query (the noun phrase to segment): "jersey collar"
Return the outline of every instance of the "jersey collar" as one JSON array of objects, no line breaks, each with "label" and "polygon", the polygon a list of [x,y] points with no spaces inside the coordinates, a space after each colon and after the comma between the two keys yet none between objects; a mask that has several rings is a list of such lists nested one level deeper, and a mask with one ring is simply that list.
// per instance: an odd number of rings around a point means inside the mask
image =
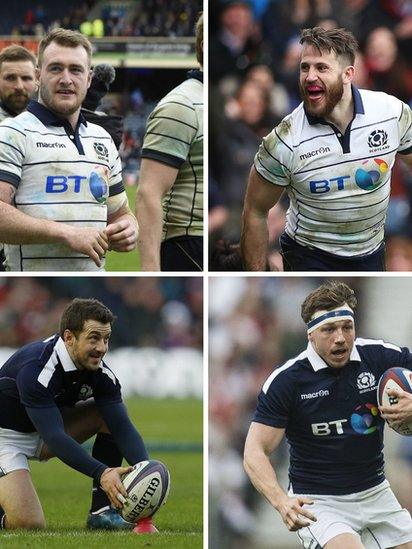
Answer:
[{"label": "jersey collar", "polygon": [[187,78],[188,79],[193,78],[198,80],[203,83],[203,71],[202,71],[198,69],[193,69],[189,71],[188,71],[186,76]]},{"label": "jersey collar", "polygon": [[[352,84],[351,86],[353,101],[354,99],[354,118],[358,114],[365,114],[364,106],[361,95],[358,89]],[[330,124],[322,118],[310,115],[306,110],[305,106],[304,108],[305,114],[310,125],[319,124]]]},{"label": "jersey collar", "polygon": [[[65,127],[70,126],[69,122],[66,119],[59,117],[52,111],[37,101],[31,100],[28,105],[27,110],[39,119],[44,125],[49,126],[60,126]],[[87,127],[87,122],[82,113],[80,113],[76,129],[82,124]]]},{"label": "jersey collar", "polygon": [[0,108],[7,114],[11,116],[9,117],[15,117],[16,115],[16,113],[12,113],[9,109],[7,109],[3,102],[0,101]]},{"label": "jersey collar", "polygon": [[[307,351],[307,357],[314,371],[317,372],[317,371],[325,368],[329,368],[328,364],[317,354],[311,342],[308,342]],[[361,358],[355,344],[354,345],[350,357],[349,361],[356,361],[360,362]]]},{"label": "jersey collar", "polygon": [[58,357],[65,372],[74,371],[78,371],[70,356],[64,342],[60,336],[55,345],[55,350]]}]

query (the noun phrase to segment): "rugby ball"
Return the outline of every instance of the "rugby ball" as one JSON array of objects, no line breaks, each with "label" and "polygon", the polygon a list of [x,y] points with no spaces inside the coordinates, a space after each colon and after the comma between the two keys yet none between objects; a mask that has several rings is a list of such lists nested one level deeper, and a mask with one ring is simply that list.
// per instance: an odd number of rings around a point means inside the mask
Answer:
[{"label": "rugby ball", "polygon": [[134,523],[143,518],[152,516],[166,501],[169,493],[170,485],[170,476],[168,470],[164,464],[155,460],[146,460],[136,464],[131,472],[127,473],[122,477],[122,481],[128,496],[120,512],[121,516],[130,523]]},{"label": "rugby ball", "polygon": [[[396,397],[387,395],[387,389],[401,389],[412,394],[412,371],[399,367],[395,367],[387,370],[381,377],[378,384],[377,393],[377,398],[379,406],[390,406],[395,404],[399,401]],[[412,419],[396,427],[389,425],[389,426],[401,435],[410,436],[412,435]]]}]

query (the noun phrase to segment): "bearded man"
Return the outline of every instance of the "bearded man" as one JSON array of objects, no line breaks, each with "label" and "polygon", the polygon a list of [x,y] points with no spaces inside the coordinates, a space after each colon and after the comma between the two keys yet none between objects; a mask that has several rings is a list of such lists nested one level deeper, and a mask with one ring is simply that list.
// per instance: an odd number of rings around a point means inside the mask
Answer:
[{"label": "bearded man", "polygon": [[358,46],[353,34],[344,29],[327,30],[317,27],[302,31],[301,40],[302,48],[299,86],[303,102],[267,136],[263,140],[251,169],[244,205],[241,248],[244,269],[254,271],[265,270],[268,241],[267,219],[269,210],[276,204],[285,189],[290,199],[285,230],[280,239],[284,271],[385,271],[384,225],[390,193],[391,172],[398,152],[407,164],[412,165],[412,112],[408,106],[396,98],[381,92],[357,89],[353,84],[355,54]]}]

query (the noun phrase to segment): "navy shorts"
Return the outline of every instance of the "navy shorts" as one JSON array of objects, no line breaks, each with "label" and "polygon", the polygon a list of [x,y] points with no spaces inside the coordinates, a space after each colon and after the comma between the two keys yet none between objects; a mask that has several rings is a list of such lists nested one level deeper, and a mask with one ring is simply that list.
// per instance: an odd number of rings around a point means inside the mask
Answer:
[{"label": "navy shorts", "polygon": [[183,236],[169,239],[161,243],[160,257],[161,263],[161,271],[203,271],[203,237]]},{"label": "navy shorts", "polygon": [[350,271],[354,272],[369,271],[385,271],[385,247],[384,243],[374,252],[368,255],[351,257],[340,257],[318,249],[313,249],[300,245],[285,233],[283,233],[280,238],[281,253],[283,260],[284,271]]}]

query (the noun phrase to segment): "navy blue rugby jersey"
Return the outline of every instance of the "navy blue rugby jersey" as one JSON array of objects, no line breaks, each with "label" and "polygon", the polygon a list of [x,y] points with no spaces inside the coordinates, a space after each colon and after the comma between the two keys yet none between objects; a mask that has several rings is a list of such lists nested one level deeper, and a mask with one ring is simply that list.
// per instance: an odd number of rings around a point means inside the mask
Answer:
[{"label": "navy blue rugby jersey", "polygon": [[36,430],[25,409],[74,406],[79,401],[94,397],[97,405],[102,405],[121,402],[121,391],[119,382],[112,371],[102,361],[99,369],[95,372],[79,370],[74,366],[62,339],[57,334],[44,341],[33,342],[23,347],[10,357],[0,369],[0,427],[11,429],[23,432],[32,432]]},{"label": "navy blue rugby jersey", "polygon": [[287,440],[290,446],[290,459],[289,478],[294,493],[340,495],[363,491],[384,481],[383,439],[384,421],[380,416],[377,406],[377,384],[383,372],[392,367],[403,367],[412,370],[412,355],[407,348],[403,348],[378,340],[357,338],[347,365],[340,369],[329,367],[309,343],[306,350],[274,371],[265,382],[258,399],[258,404],[253,421],[277,428],[284,428]]}]

